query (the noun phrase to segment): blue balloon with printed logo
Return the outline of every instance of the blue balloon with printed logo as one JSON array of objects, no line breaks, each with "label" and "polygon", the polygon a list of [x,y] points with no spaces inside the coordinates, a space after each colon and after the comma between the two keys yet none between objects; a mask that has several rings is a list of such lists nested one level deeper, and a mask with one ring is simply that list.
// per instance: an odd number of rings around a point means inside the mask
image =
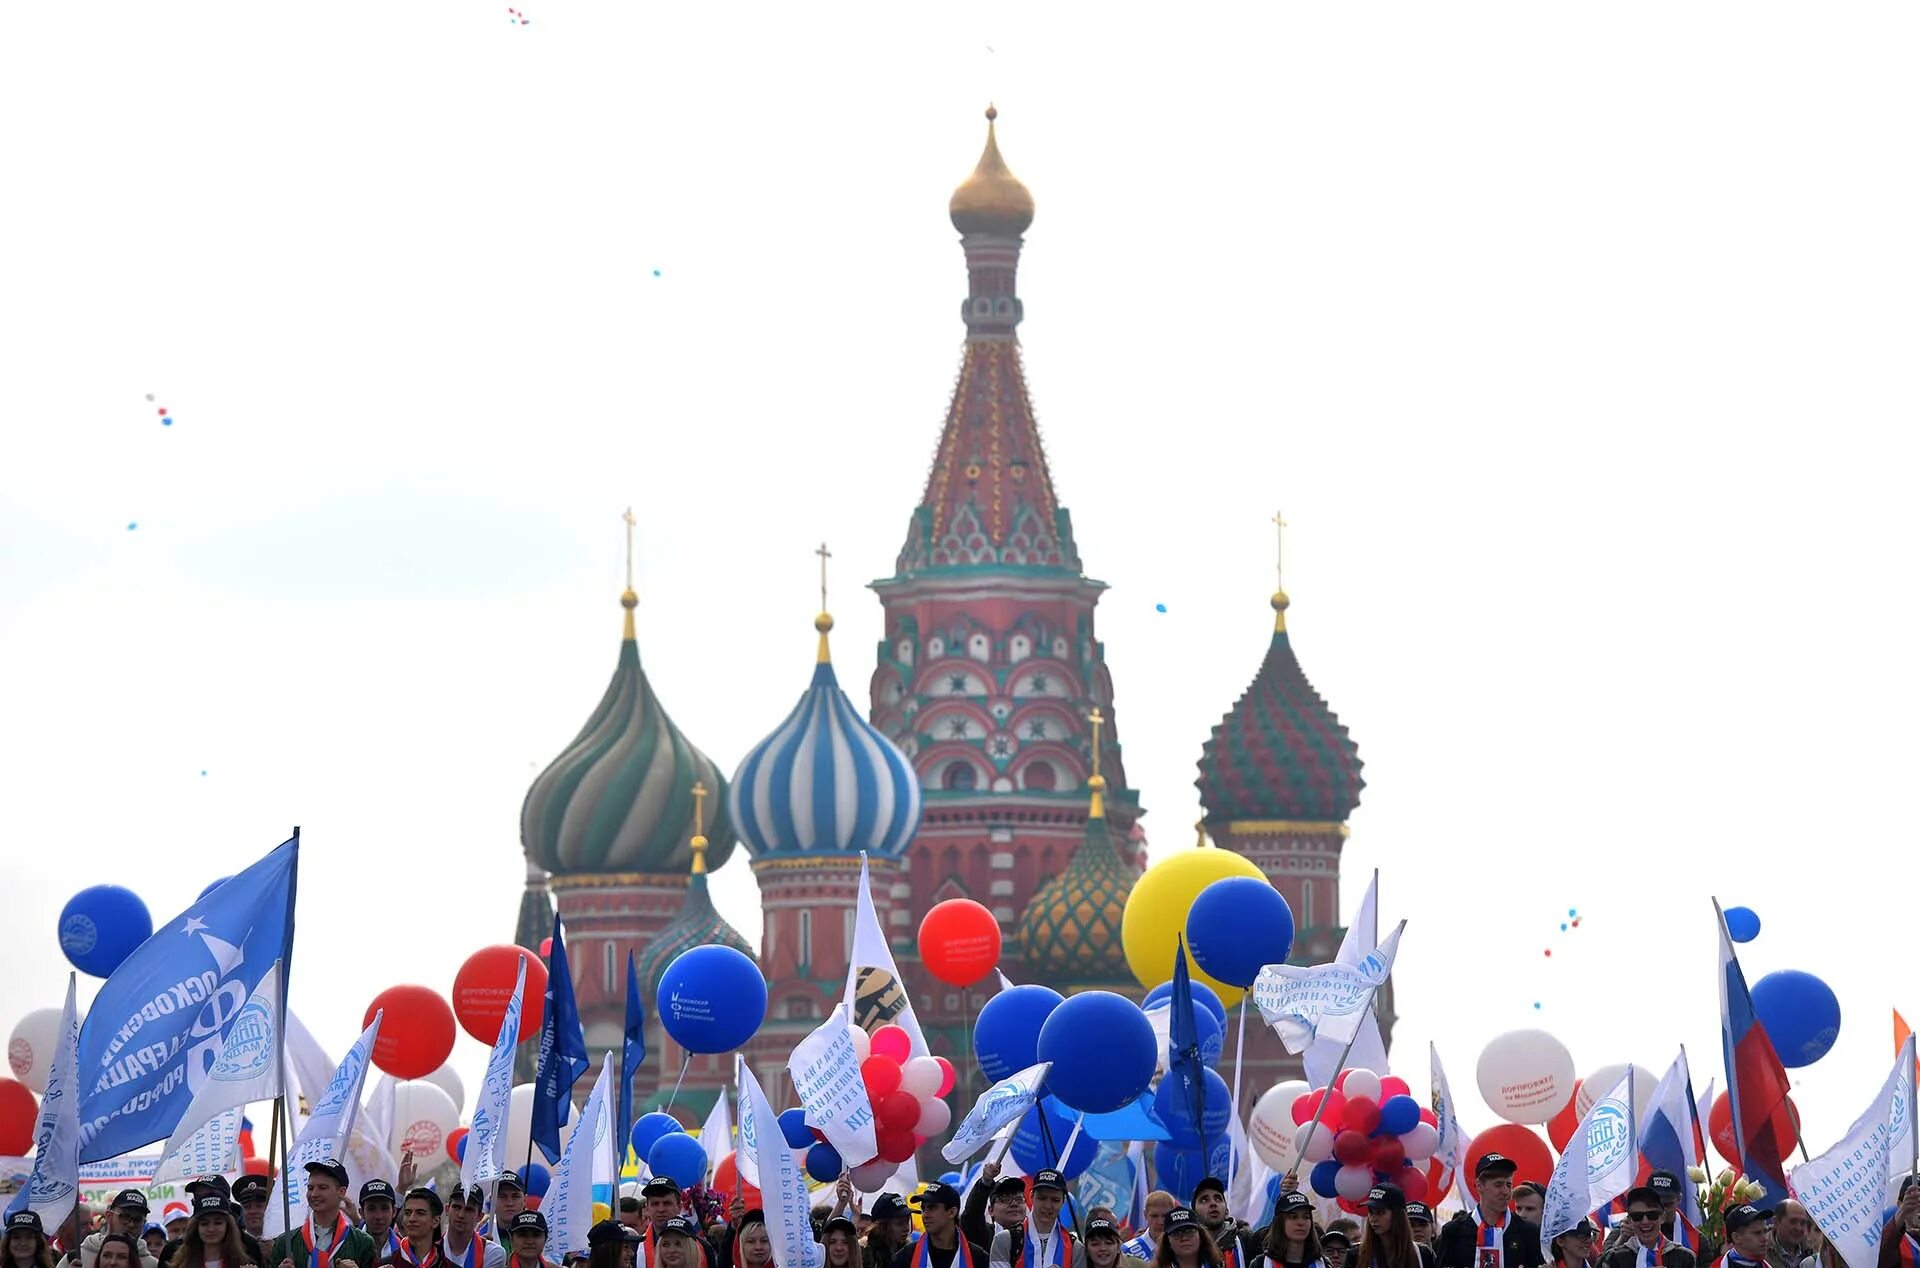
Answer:
[{"label": "blue balloon with printed logo", "polygon": [[103,884],[85,888],[68,900],[60,913],[58,928],[59,945],[69,962],[81,972],[106,979],[136,949],[153,935],[152,917],[143,900],[131,890],[117,885]]},{"label": "blue balloon with printed logo", "polygon": [[526,1194],[535,1197],[544,1197],[551,1185],[552,1175],[546,1166],[537,1162],[533,1162],[526,1165],[520,1172]]},{"label": "blue balloon with printed logo", "polygon": [[1295,927],[1293,912],[1283,895],[1262,877],[1233,876],[1214,880],[1203,889],[1190,906],[1185,928],[1188,948],[1196,965],[1216,980],[1244,989],[1251,987],[1264,965],[1286,963],[1291,953]]},{"label": "blue balloon with printed logo", "polygon": [[[1029,1109],[1016,1128],[1011,1143],[1012,1156],[1023,1172],[1029,1175],[1046,1168],[1058,1168],[1069,1179],[1076,1177],[1092,1165],[1098,1155],[1099,1143],[1083,1130],[1065,1160],[1060,1160],[1057,1151],[1066,1146],[1077,1117],[1055,1098],[1046,1096]],[[1045,1116],[1045,1132],[1041,1126],[1042,1112]]]},{"label": "blue balloon with printed logo", "polygon": [[729,1053],[740,1048],[755,1034],[765,1017],[768,985],[755,961],[740,951],[724,944],[706,944],[691,948],[674,958],[662,973],[657,987],[656,1006],[664,1029],[685,1052],[701,1054]]},{"label": "blue balloon with printed logo", "polygon": [[[1204,1065],[1211,1066],[1217,1065],[1223,1054],[1225,1037],[1222,1024],[1197,996],[1190,1002],[1201,1060]],[[1164,998],[1155,1005],[1143,1007],[1143,1013],[1155,1008],[1171,1009],[1171,999]]]},{"label": "blue balloon with printed logo", "polygon": [[652,1145],[647,1158],[648,1165],[653,1174],[669,1176],[684,1190],[702,1182],[707,1171],[707,1157],[704,1149],[696,1138],[681,1130],[660,1136]]},{"label": "blue balloon with printed logo", "polygon": [[630,1131],[630,1143],[636,1157],[642,1159],[647,1158],[654,1143],[664,1135],[684,1130],[681,1124],[672,1115],[657,1111],[643,1115],[634,1122]]},{"label": "blue balloon with printed logo", "polygon": [[1102,1115],[1129,1104],[1151,1085],[1161,1050],[1151,1023],[1135,1003],[1113,992],[1094,990],[1073,995],[1052,1011],[1041,1028],[1036,1053],[1038,1060],[1052,1063],[1045,1082],[1050,1093],[1066,1105],[1085,1113]]},{"label": "blue balloon with printed logo", "polygon": [[820,1183],[831,1183],[837,1180],[845,1169],[842,1157],[831,1145],[824,1142],[816,1142],[808,1148],[805,1160],[805,1170],[809,1177]]},{"label": "blue balloon with printed logo", "polygon": [[1766,975],[1753,984],[1751,993],[1755,1011],[1785,1067],[1800,1068],[1814,1064],[1830,1051],[1837,1039],[1841,1022],[1840,1004],[1832,988],[1815,975],[1800,970],[1781,970]]},{"label": "blue balloon with printed logo", "polygon": [[[1218,995],[1205,983],[1198,981],[1190,981],[1190,995],[1193,1001],[1204,1006],[1224,1032],[1227,1022],[1227,1010]],[[1173,984],[1169,981],[1152,988],[1142,1000],[1141,1006],[1144,1011],[1170,998]]]},{"label": "blue balloon with printed logo", "polygon": [[1174,1194],[1191,1195],[1199,1181],[1210,1176],[1224,1178],[1228,1175],[1231,1152],[1231,1143],[1223,1137],[1205,1151],[1197,1147],[1182,1147],[1169,1141],[1157,1142],[1152,1149],[1157,1187]]},{"label": "blue balloon with printed logo", "polygon": [[1196,1130],[1194,1119],[1194,1094],[1173,1074],[1162,1076],[1154,1101],[1155,1112],[1171,1133],[1170,1143],[1176,1147],[1199,1148],[1204,1143],[1210,1145],[1229,1131],[1232,1112],[1231,1091],[1225,1080],[1211,1069],[1202,1071],[1204,1078],[1204,1098],[1202,1109],[1201,1130]]},{"label": "blue balloon with printed logo", "polygon": [[988,1000],[981,1010],[974,1026],[973,1042],[976,1059],[984,1075],[991,1081],[998,1082],[1036,1063],[1036,1053],[1040,1032],[1047,1019],[1063,1002],[1063,996],[1047,987],[1035,984],[1021,984],[1001,991]]},{"label": "blue balloon with printed logo", "polygon": [[783,1136],[788,1146],[793,1149],[802,1149],[809,1148],[817,1142],[811,1130],[806,1124],[804,1108],[794,1107],[783,1111],[778,1116],[778,1123]]}]

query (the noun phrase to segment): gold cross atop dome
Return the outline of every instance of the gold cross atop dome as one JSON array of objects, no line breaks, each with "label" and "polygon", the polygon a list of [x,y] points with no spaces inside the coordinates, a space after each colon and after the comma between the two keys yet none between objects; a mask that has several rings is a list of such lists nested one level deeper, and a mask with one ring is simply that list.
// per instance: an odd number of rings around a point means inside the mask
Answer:
[{"label": "gold cross atop dome", "polygon": [[1275,612],[1275,632],[1285,631],[1285,611],[1291,603],[1283,587],[1284,547],[1284,533],[1287,523],[1278,510],[1271,519],[1276,528],[1276,589],[1269,602]]},{"label": "gold cross atop dome", "polygon": [[1104,819],[1104,801],[1103,794],[1106,782],[1099,772],[1101,750],[1100,745],[1101,727],[1106,720],[1097,705],[1087,714],[1092,730],[1092,770],[1088,783],[1091,793],[1090,818]]},{"label": "gold cross atop dome", "polygon": [[707,872],[706,857],[708,841],[704,833],[704,801],[708,793],[703,781],[696,780],[691,791],[695,802],[695,831],[689,842],[692,853],[692,875],[703,875]]},{"label": "gold cross atop dome", "polygon": [[835,624],[828,610],[828,562],[833,556],[824,540],[814,552],[820,561],[820,610],[815,619],[814,625],[819,634],[817,662],[824,665],[830,661],[828,635]]},{"label": "gold cross atop dome", "polygon": [[625,576],[625,588],[621,597],[621,604],[625,611],[623,638],[629,642],[635,639],[634,609],[637,605],[637,594],[634,589],[633,578],[634,529],[637,522],[630,505],[623,513],[621,518],[625,526],[625,549],[626,553]]}]

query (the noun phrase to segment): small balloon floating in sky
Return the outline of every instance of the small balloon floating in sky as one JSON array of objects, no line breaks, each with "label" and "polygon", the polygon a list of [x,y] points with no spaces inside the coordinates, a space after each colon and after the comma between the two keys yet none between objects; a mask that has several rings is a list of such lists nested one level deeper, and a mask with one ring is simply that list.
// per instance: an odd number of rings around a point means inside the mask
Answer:
[{"label": "small balloon floating in sky", "polygon": [[1542,1008],[1542,1004],[1538,1001],[1534,1001],[1532,1006],[1535,1011],[1540,1011]]},{"label": "small balloon floating in sky", "polygon": [[516,9],[509,7],[507,10],[510,16],[510,24],[527,25],[530,21]]},{"label": "small balloon floating in sky", "polygon": [[[173,420],[169,415],[169,411],[164,407],[159,407],[157,412],[163,426],[172,426]],[[156,400],[154,394],[146,394],[146,399],[150,404]]]},{"label": "small balloon floating in sky", "polygon": [[1164,603],[1156,603],[1155,607],[1156,613],[1165,614],[1168,609]]},{"label": "small balloon floating in sky", "polygon": [[1544,952],[1545,957],[1550,958],[1553,954],[1551,949],[1547,948]]},{"label": "small balloon floating in sky", "polygon": [[126,526],[127,531],[133,531],[137,529],[137,522],[129,522]]},{"label": "small balloon floating in sky", "polygon": [[1561,922],[1559,926],[1561,932],[1565,932],[1570,928],[1569,924],[1566,922]]},{"label": "small balloon floating in sky", "polygon": [[1569,908],[1567,914],[1570,918],[1578,916],[1577,910],[1573,908]]},{"label": "small balloon floating in sky", "polygon": [[652,277],[658,278],[662,276],[662,270],[656,268],[652,270]]}]

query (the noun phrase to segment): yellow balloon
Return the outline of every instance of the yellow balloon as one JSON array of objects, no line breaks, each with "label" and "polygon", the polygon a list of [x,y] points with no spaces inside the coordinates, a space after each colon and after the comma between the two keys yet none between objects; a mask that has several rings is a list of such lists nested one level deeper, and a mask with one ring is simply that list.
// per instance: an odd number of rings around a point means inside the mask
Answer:
[{"label": "yellow balloon", "polygon": [[611,1218],[611,1210],[607,1203],[595,1202],[592,1205],[592,1219],[594,1223],[602,1222]]},{"label": "yellow balloon", "polygon": [[[1171,979],[1178,942],[1183,937],[1189,911],[1200,892],[1217,879],[1243,876],[1264,879],[1262,871],[1247,858],[1231,851],[1209,847],[1194,847],[1178,852],[1151,865],[1133,887],[1124,910],[1122,926],[1123,949],[1130,969],[1143,987],[1151,988]],[[1193,962],[1189,951],[1188,964],[1191,979],[1208,985],[1229,1008],[1239,1001],[1244,991],[1208,976]]]}]

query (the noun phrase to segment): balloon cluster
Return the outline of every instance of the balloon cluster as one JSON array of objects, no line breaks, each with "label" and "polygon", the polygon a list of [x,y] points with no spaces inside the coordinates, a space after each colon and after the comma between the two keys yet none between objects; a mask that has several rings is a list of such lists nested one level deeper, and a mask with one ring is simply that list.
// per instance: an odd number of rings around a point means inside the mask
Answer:
[{"label": "balloon cluster", "polygon": [[1390,1182],[1399,1186],[1409,1201],[1427,1200],[1429,1175],[1423,1166],[1440,1142],[1435,1115],[1411,1096],[1405,1081],[1393,1075],[1382,1076],[1362,1068],[1344,1070],[1331,1086],[1317,1089],[1295,1101],[1291,1111],[1296,1123],[1295,1147],[1300,1157],[1313,1164],[1309,1182],[1314,1191],[1355,1213],[1363,1209],[1367,1192],[1377,1183]]},{"label": "balloon cluster", "polygon": [[848,1028],[860,1061],[861,1075],[875,1116],[877,1151],[873,1159],[844,1160],[822,1140],[807,1152],[806,1165],[814,1179],[837,1178],[843,1163],[851,1165],[854,1185],[870,1192],[881,1183],[922,1144],[945,1131],[951,1122],[951,1110],[941,1098],[952,1090],[956,1076],[953,1065],[941,1056],[911,1056],[911,1039],[900,1026],[887,1023],[870,1034],[856,1024]]}]

